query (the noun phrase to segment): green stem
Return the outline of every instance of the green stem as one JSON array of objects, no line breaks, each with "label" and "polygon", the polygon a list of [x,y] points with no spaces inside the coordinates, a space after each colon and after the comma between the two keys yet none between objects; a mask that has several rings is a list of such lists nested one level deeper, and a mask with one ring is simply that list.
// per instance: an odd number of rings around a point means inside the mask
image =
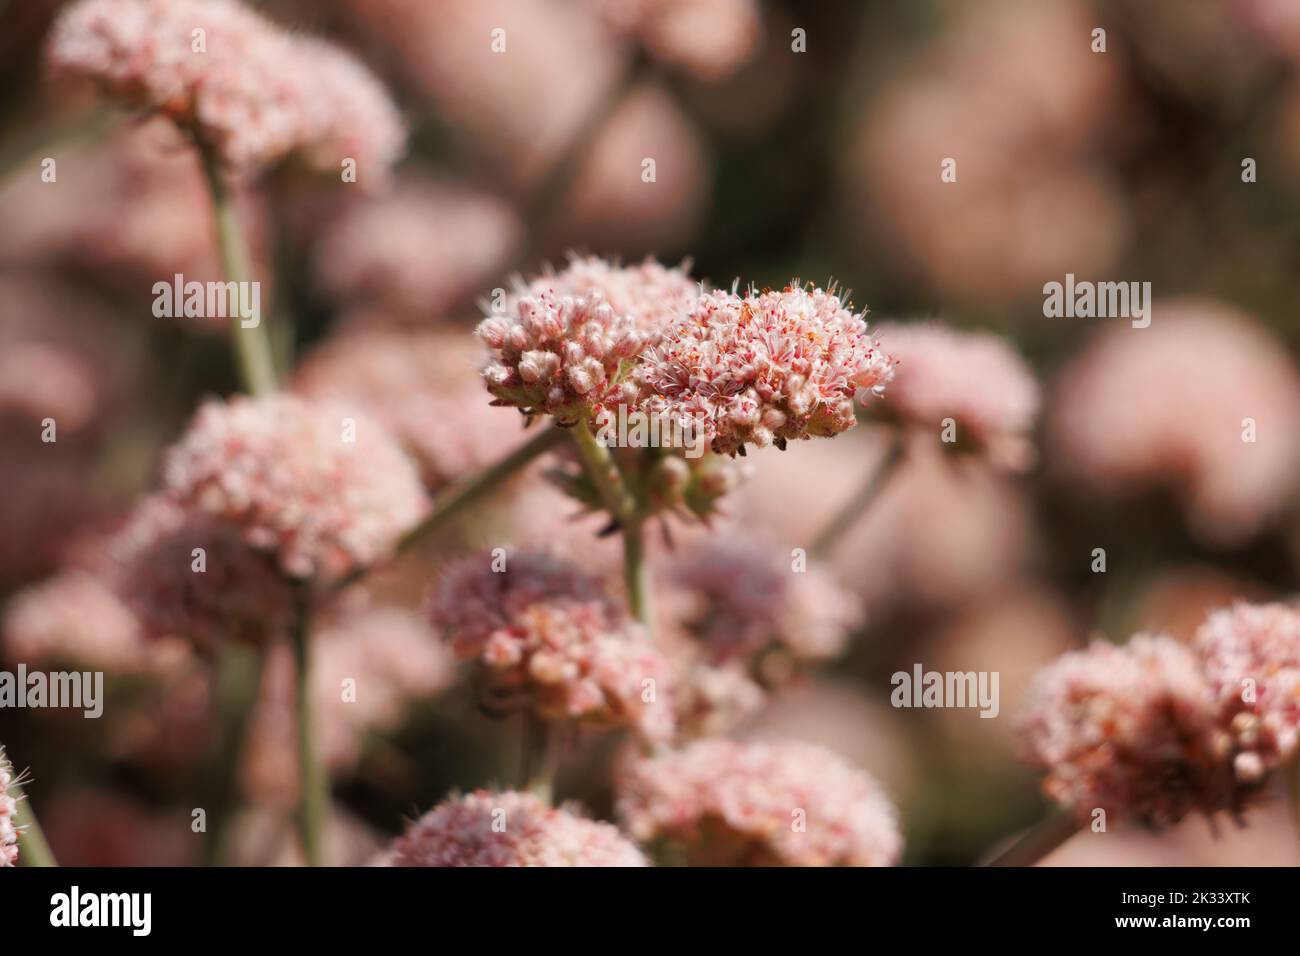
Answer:
[{"label": "green stem", "polygon": [[314,867],[325,865],[325,828],[329,804],[329,783],[317,754],[314,698],[311,677],[312,648],[311,635],[312,616],[310,592],[305,584],[299,590],[293,637],[296,669],[296,712],[299,776],[299,824],[302,847],[308,865]]},{"label": "green stem", "polygon": [[903,444],[899,435],[892,435],[884,457],[846,504],[841,508],[816,537],[810,549],[810,555],[823,558],[829,555],[876,498],[903,457]]},{"label": "green stem", "polygon": [[[423,521],[408,532],[397,544],[398,553],[404,552],[429,535],[444,527],[457,515],[490,493],[532,461],[564,440],[564,431],[554,426],[549,426],[542,429],[529,440],[497,462],[439,495],[434,507]],[[335,586],[336,591],[344,589],[364,578],[369,571],[363,567],[342,578]]]},{"label": "green stem", "polygon": [[624,564],[624,580],[631,612],[649,631],[654,626],[650,600],[650,569],[644,553],[644,521],[634,497],[629,490],[609,450],[596,439],[586,422],[581,421],[570,430],[586,470],[608,511],[618,522],[623,538]]},{"label": "green stem", "polygon": [[201,861],[204,866],[218,865],[224,857],[224,842],[231,818],[238,804],[242,760],[249,724],[259,695],[265,658],[262,650],[233,640],[223,648],[218,659],[215,690],[218,736],[205,787],[208,820]]},{"label": "green stem", "polygon": [[[224,277],[229,282],[244,283],[254,281],[251,259],[239,221],[233,198],[225,182],[219,159],[213,150],[201,149],[203,164],[213,203],[216,225],[216,235]],[[265,395],[276,389],[276,376],[272,350],[266,328],[259,314],[256,325],[245,328],[237,310],[232,310],[231,335],[243,388],[252,395]]]},{"label": "green stem", "polygon": [[7,793],[15,800],[16,808],[14,824],[18,833],[19,851],[19,863],[25,866],[36,867],[57,867],[58,865],[41,827],[31,806],[30,798],[25,795],[16,775],[7,787]]},{"label": "green stem", "polygon": [[1006,845],[979,865],[990,867],[1031,866],[1039,862],[1080,831],[1080,825],[1068,814],[1059,812],[1017,835]]}]

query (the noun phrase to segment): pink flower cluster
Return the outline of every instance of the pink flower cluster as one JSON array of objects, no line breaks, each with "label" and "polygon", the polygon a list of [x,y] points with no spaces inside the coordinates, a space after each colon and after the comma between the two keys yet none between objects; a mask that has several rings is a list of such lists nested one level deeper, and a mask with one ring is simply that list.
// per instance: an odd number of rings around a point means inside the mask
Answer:
[{"label": "pink flower cluster", "polygon": [[144,498],[108,546],[113,584],[148,638],[185,638],[210,651],[228,639],[264,643],[287,634],[294,615],[293,585],[278,572],[274,558],[252,548],[237,526],[201,511],[187,510],[161,494]]},{"label": "pink flower cluster", "polygon": [[617,313],[598,289],[576,297],[546,289],[519,297],[510,316],[490,316],[481,322],[476,332],[490,350],[491,358],[484,370],[484,380],[497,405],[515,406],[529,414],[543,413],[555,416],[562,423],[586,422],[595,408],[607,403],[616,403],[621,394],[625,402],[635,391],[623,372],[647,342],[634,316]]},{"label": "pink flower cluster", "polygon": [[1210,814],[1233,805],[1232,778],[1225,761],[1230,741],[1217,725],[1206,681],[1194,652],[1169,637],[1136,635],[1123,647],[1097,640],[1085,650],[1066,654],[1035,677],[1023,724],[1033,761],[1047,770],[1043,790],[1086,823],[1096,809],[1133,816],[1154,827],[1176,823],[1194,809]]},{"label": "pink flower cluster", "polygon": [[363,171],[373,163],[375,176],[383,176],[404,148],[405,133],[395,108],[373,76],[347,53],[318,41],[295,38],[235,0],[81,0],[61,14],[51,33],[50,58],[57,74],[94,80],[107,98],[126,106],[161,111],[189,130],[233,167],[263,167],[294,153],[309,163],[337,172],[344,157],[355,159]]},{"label": "pink flower cluster", "polygon": [[680,849],[691,863],[703,865],[887,866],[895,863],[903,847],[895,809],[872,778],[822,747],[794,742],[741,744],[719,738],[696,741],[682,750],[656,757],[632,760],[620,770],[618,781],[618,812],[632,836],[640,841],[662,840]]},{"label": "pink flower cluster", "polygon": [[149,669],[152,650],[145,642],[136,618],[111,587],[96,574],[80,568],[70,568],[15,595],[7,605],[3,619],[4,656],[7,660],[35,664],[39,662],[77,664],[118,672]]},{"label": "pink flower cluster", "polygon": [[780,292],[772,291],[741,297],[733,293],[715,292],[702,295],[692,312],[674,323],[643,357],[635,373],[646,411],[702,429],[717,453],[735,453],[751,442],[759,447],[843,432],[855,425],[854,394],[880,393],[893,376],[892,362],[870,335],[861,316],[850,311],[835,293],[793,285]]},{"label": "pink flower cluster", "polygon": [[1030,437],[1040,404],[1040,389],[1030,369],[1002,337],[986,332],[959,331],[935,322],[910,325],[879,325],[876,332],[887,344],[901,371],[883,398],[882,409],[913,425],[940,435],[946,418],[955,422],[956,447],[967,447],[983,453],[995,464],[1016,471],[1031,465],[1034,455]]},{"label": "pink flower cluster", "polygon": [[1197,632],[1196,640],[1214,701],[1220,706],[1219,723],[1230,731],[1236,747],[1234,769],[1241,782],[1253,782],[1292,759],[1300,749],[1300,611],[1282,604],[1239,605],[1212,613]]},{"label": "pink flower cluster", "polygon": [[450,799],[427,813],[394,842],[392,864],[403,867],[634,867],[647,865],[643,855],[610,824],[585,819],[566,809],[552,808],[529,793],[477,791],[462,797]]},{"label": "pink flower cluster", "polygon": [[1085,820],[1095,808],[1118,811],[1156,826],[1174,823],[1195,809],[1210,815],[1223,809],[1236,814],[1269,773],[1281,767],[1300,750],[1300,610],[1283,604],[1239,605],[1212,613],[1197,631],[1194,648],[1167,637],[1138,635],[1121,647],[1098,641],[1085,650],[1067,654],[1037,675],[1023,723],[1033,760],[1047,770],[1044,790]]},{"label": "pink flower cluster", "polygon": [[535,711],[550,719],[634,727],[649,739],[663,740],[672,734],[671,665],[610,597],[599,580],[564,561],[539,553],[522,552],[503,557],[504,567],[494,568],[495,558],[484,554],[453,565],[435,586],[430,597],[431,620],[445,635],[459,658],[478,660],[490,676],[492,691],[506,704],[512,695],[527,694]]},{"label": "pink flower cluster", "polygon": [[333,578],[390,557],[400,536],[424,517],[428,504],[413,464],[380,427],[346,407],[282,394],[260,399],[237,397],[227,402],[209,402],[200,409],[186,435],[169,451],[164,468],[165,492],[180,505],[231,526],[253,548],[272,554],[282,571],[292,578]]},{"label": "pink flower cluster", "polygon": [[1142,330],[1122,325],[1104,330],[1064,371],[1056,394],[1049,436],[1052,456],[1063,474],[1087,483],[1087,489],[1119,497],[1158,489],[1171,492],[1197,536],[1210,544],[1235,545],[1250,539],[1288,507],[1300,473],[1300,376],[1282,344],[1240,312],[1211,300],[1185,300],[1154,305],[1161,318]]},{"label": "pink flower cluster", "polygon": [[18,857],[17,832],[14,821],[17,810],[17,801],[8,791],[14,780],[12,765],[8,760],[2,747],[0,747],[0,868],[16,866]]}]

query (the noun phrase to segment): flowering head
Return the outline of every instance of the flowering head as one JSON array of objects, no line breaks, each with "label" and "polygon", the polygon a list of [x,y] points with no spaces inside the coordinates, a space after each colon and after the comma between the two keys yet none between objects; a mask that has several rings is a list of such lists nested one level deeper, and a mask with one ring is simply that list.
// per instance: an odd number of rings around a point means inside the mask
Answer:
[{"label": "flowering head", "polygon": [[997,466],[1010,470],[1022,470],[1033,462],[1033,450],[1029,436],[1039,409],[1039,387],[1027,365],[1002,338],[991,333],[958,331],[936,323],[878,326],[877,333],[885,340],[901,371],[878,407],[882,413],[941,437],[944,447],[975,451]]},{"label": "flowering head", "polygon": [[448,799],[413,824],[393,845],[393,865],[401,867],[493,867],[646,866],[644,856],[610,824],[588,820],[565,808],[551,808],[530,793],[479,790],[462,797]]},{"label": "flowering head", "polygon": [[733,293],[717,292],[702,294],[692,312],[675,322],[646,353],[636,372],[645,410],[704,430],[716,452],[727,454],[742,452],[746,444],[784,447],[787,441],[835,435],[855,425],[854,395],[879,394],[893,375],[892,363],[869,334],[861,315],[850,312],[835,293],[792,285],[779,292],[752,293],[743,298]]},{"label": "flowering head", "polygon": [[488,689],[500,704],[507,705],[518,697],[547,719],[632,727],[651,739],[664,740],[673,730],[672,705],[667,701],[672,667],[616,602],[609,597],[601,581],[569,564],[544,554],[526,552],[494,557],[487,555],[467,559],[451,567],[434,587],[429,601],[432,623],[444,633],[459,659],[477,661],[488,677]]},{"label": "flowering head", "polygon": [[695,865],[884,866],[895,863],[903,847],[895,809],[872,778],[823,747],[793,742],[741,744],[722,739],[703,739],[663,756],[633,759],[622,767],[617,781],[619,814],[632,836],[641,841],[661,841],[674,847]]},{"label": "flowering head", "polygon": [[1235,790],[1230,769],[1230,739],[1221,727],[1199,660],[1191,650],[1169,637],[1136,635],[1124,647],[1097,640],[1085,650],[1067,653],[1036,677],[1023,723],[1032,759],[1047,771],[1043,790],[1085,822],[1097,809],[1132,817],[1154,827],[1176,823],[1194,809],[1209,814],[1238,807],[1240,795]]},{"label": "flowering head", "polygon": [[415,466],[381,427],[345,406],[284,395],[255,399],[239,396],[227,402],[211,401],[200,409],[186,434],[168,453],[164,467],[164,490],[175,502],[232,528],[249,545],[274,557],[282,572],[292,578],[334,578],[391,556],[400,536],[422,518],[428,506]]}]

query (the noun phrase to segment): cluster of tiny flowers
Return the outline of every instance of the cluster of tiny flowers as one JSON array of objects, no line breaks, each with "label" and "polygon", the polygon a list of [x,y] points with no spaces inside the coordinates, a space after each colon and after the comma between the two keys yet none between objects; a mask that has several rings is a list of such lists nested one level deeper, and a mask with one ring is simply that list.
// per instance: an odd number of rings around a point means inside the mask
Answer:
[{"label": "cluster of tiny flowers", "polygon": [[691,313],[673,324],[656,344],[647,350],[636,372],[646,411],[703,430],[716,452],[729,454],[742,451],[746,444],[784,446],[787,440],[829,436],[845,431],[855,425],[854,394],[880,393],[893,375],[893,364],[868,332],[862,317],[849,311],[835,293],[792,285],[781,291],[742,296],[718,291],[702,295]]},{"label": "cluster of tiny flowers", "polygon": [[459,659],[479,660],[491,676],[491,690],[504,703],[514,695],[529,694],[529,703],[541,716],[557,720],[571,719],[603,725],[632,726],[649,739],[664,740],[673,733],[673,706],[667,702],[671,681],[671,664],[607,594],[600,581],[564,561],[543,554],[526,552],[508,555],[504,569],[495,571],[489,555],[466,559],[450,568],[435,586],[429,602],[432,624],[446,635]]},{"label": "cluster of tiny flowers", "polygon": [[1300,611],[1282,604],[1240,605],[1211,614],[1197,632],[1197,645],[1214,699],[1221,708],[1220,723],[1231,732],[1236,748],[1234,770],[1241,783],[1252,783],[1293,757],[1300,744]]},{"label": "cluster of tiny flowers", "polygon": [[329,167],[336,170],[344,156],[388,166],[403,149],[405,134],[394,108],[371,74],[348,54],[319,42],[297,39],[235,0],[82,0],[62,13],[51,33],[50,58],[57,74],[94,80],[107,98],[131,107],[161,111],[194,134],[233,167],[264,167],[294,152],[311,162],[328,158]]},{"label": "cluster of tiny flowers", "polygon": [[147,667],[151,662],[137,619],[109,585],[97,575],[80,568],[70,568],[41,583],[19,592],[8,604],[3,620],[4,655],[7,659],[31,664],[60,662],[85,665],[116,672],[129,672]]},{"label": "cluster of tiny flowers", "polygon": [[687,613],[686,628],[704,645],[706,658],[713,663],[750,659],[768,652],[778,652],[797,661],[826,660],[841,653],[849,632],[861,618],[861,604],[854,595],[838,585],[828,572],[817,565],[796,569],[789,549],[741,536],[711,537],[677,563],[672,577],[693,605]]},{"label": "cluster of tiny flowers", "polygon": [[577,298],[597,291],[619,315],[631,316],[640,332],[652,342],[677,319],[689,313],[702,293],[700,283],[689,275],[689,262],[677,267],[669,267],[649,257],[639,263],[627,266],[615,265],[600,257],[574,255],[564,269],[554,274],[547,274],[518,290],[518,294],[537,294],[548,289]]},{"label": "cluster of tiny flowers", "polygon": [[169,451],[164,468],[164,489],[176,502],[231,525],[251,547],[274,554],[282,571],[293,578],[332,578],[390,557],[400,536],[420,520],[429,507],[413,463],[379,426],[343,407],[287,395],[255,399],[237,397],[225,403],[212,401],[201,408],[186,435]]},{"label": "cluster of tiny flowers", "polygon": [[946,418],[955,422],[956,446],[977,449],[996,465],[1018,471],[1032,464],[1033,452],[1030,436],[1040,405],[1040,387],[1026,364],[1000,336],[985,332],[962,332],[934,322],[912,325],[881,325],[876,330],[898,363],[901,373],[883,398],[881,409],[908,423],[941,435]]},{"label": "cluster of tiny flowers", "polygon": [[16,866],[18,857],[17,832],[14,821],[17,810],[17,801],[8,791],[14,780],[13,768],[0,746],[0,868]]},{"label": "cluster of tiny flowers", "polygon": [[639,841],[664,841],[681,850],[693,865],[885,866],[895,863],[903,847],[895,809],[875,781],[824,747],[794,742],[741,744],[721,739],[706,739],[659,757],[634,759],[618,771],[618,811],[630,834]]},{"label": "cluster of tiny flowers", "polygon": [[1095,809],[1131,816],[1155,827],[1176,823],[1194,809],[1209,814],[1225,809],[1238,809],[1229,763],[1231,741],[1218,724],[1210,690],[1194,651],[1166,636],[1135,635],[1124,647],[1097,640],[1085,650],[1067,653],[1036,676],[1023,722],[1032,760],[1047,771],[1043,790],[1086,823]]},{"label": "cluster of tiny flowers", "polygon": [[568,810],[552,808],[531,794],[518,792],[493,792],[481,790],[442,803],[413,824],[393,845],[392,865],[403,867],[622,867],[647,865],[644,856],[610,824],[585,819]]},{"label": "cluster of tiny flowers", "polygon": [[184,638],[210,650],[228,639],[263,642],[287,635],[293,617],[294,599],[292,585],[277,571],[273,559],[249,545],[237,528],[209,514],[184,509],[162,495],[145,497],[109,545],[115,590],[134,613],[145,635],[153,639],[171,637]]},{"label": "cluster of tiny flowers", "polygon": [[490,360],[483,372],[484,380],[497,405],[514,406],[529,414],[542,413],[553,415],[563,423],[586,422],[596,407],[630,401],[635,391],[624,375],[624,366],[642,351],[646,342],[632,315],[618,314],[597,289],[576,297],[546,289],[519,297],[510,315],[489,316],[478,325],[477,334],[490,350]]}]

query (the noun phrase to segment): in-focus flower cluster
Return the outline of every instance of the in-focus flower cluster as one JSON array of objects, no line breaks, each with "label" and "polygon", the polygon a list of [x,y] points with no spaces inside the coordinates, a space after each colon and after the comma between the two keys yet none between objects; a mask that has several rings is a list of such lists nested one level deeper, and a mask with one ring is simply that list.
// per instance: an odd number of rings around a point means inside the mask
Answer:
[{"label": "in-focus flower cluster", "polygon": [[621,767],[617,781],[619,814],[634,839],[667,842],[697,865],[884,866],[895,864],[903,846],[895,809],[872,778],[823,747],[793,742],[741,744],[722,739],[705,739],[663,756],[634,759]]},{"label": "in-focus flower cluster", "polygon": [[17,832],[14,821],[17,811],[17,800],[8,792],[14,780],[13,768],[6,756],[4,749],[0,746],[0,868],[16,866],[18,857]]},{"label": "in-focus flower cluster", "polygon": [[599,405],[627,403],[636,393],[626,374],[634,358],[644,349],[646,338],[633,315],[618,313],[596,288],[577,297],[547,289],[519,297],[510,316],[490,316],[481,322],[476,333],[488,347],[492,358],[482,374],[496,404],[514,406],[529,414],[548,413],[564,424],[585,423]]},{"label": "in-focus flower cluster", "polygon": [[57,74],[93,80],[108,99],[126,106],[164,112],[234,167],[265,167],[292,154],[310,164],[336,173],[345,157],[357,160],[363,182],[369,173],[381,178],[404,148],[405,133],[397,111],[376,79],[350,55],[324,42],[294,37],[235,0],[83,0],[65,10],[53,27],[49,57]]},{"label": "in-focus flower cluster", "polygon": [[417,821],[394,843],[392,863],[402,867],[437,867],[584,866],[603,867],[646,866],[644,856],[610,824],[585,819],[567,809],[550,807],[530,793],[478,791],[444,802]]},{"label": "in-focus flower cluster", "polygon": [[527,695],[526,704],[546,718],[633,727],[650,739],[661,740],[672,734],[671,665],[606,591],[600,580],[566,562],[540,553],[522,552],[503,557],[504,567],[489,555],[468,558],[450,567],[433,589],[430,599],[431,617],[461,659],[479,660],[489,679],[489,689],[498,703],[509,707],[513,697]]},{"label": "in-focus flower cluster", "polygon": [[1030,436],[1039,408],[1039,387],[1029,368],[1002,337],[986,332],[963,332],[935,323],[877,326],[877,333],[886,342],[901,371],[877,408],[941,437],[946,418],[955,424],[955,441],[951,447],[968,448],[983,454],[996,465],[1018,471],[1032,464],[1034,453]]},{"label": "in-focus flower cluster", "polygon": [[1134,817],[1155,827],[1175,823],[1192,811],[1238,813],[1269,772],[1277,769],[1293,757],[1300,742],[1300,612],[1288,605],[1239,605],[1212,613],[1198,631],[1193,648],[1163,636],[1138,635],[1122,647],[1099,641],[1084,650],[1067,654],[1037,676],[1023,723],[1032,759],[1047,771],[1044,790],[1084,820],[1097,808]]},{"label": "in-focus flower cluster", "polygon": [[237,397],[227,402],[209,402],[199,410],[189,430],[168,454],[164,469],[164,490],[176,503],[229,525],[253,548],[271,553],[284,573],[293,578],[333,578],[390,557],[399,537],[420,520],[429,506],[412,462],[379,426],[343,406],[285,395],[256,399]]},{"label": "in-focus flower cluster", "polygon": [[741,452],[746,444],[784,447],[786,441],[839,434],[855,425],[854,395],[879,394],[893,376],[892,362],[870,335],[861,316],[850,311],[833,292],[793,285],[782,290],[742,296],[718,291],[702,295],[691,313],[674,323],[645,354],[636,371],[644,411],[702,430],[717,453]]}]

